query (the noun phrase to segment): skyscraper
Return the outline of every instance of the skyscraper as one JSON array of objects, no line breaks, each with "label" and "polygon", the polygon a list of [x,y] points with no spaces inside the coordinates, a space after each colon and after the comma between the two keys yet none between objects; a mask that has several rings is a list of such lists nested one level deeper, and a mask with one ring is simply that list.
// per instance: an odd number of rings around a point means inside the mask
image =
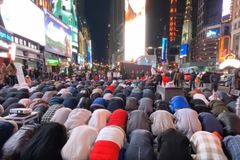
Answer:
[{"label": "skyscraper", "polygon": [[232,43],[231,48],[232,52],[237,55],[239,59],[240,57],[240,0],[234,0],[232,6],[232,24],[231,41]]},{"label": "skyscraper", "polygon": [[184,44],[189,44],[192,38],[192,22],[191,18],[192,10],[192,0],[186,0],[186,5],[184,17],[184,22],[182,32],[182,38],[181,43]]}]

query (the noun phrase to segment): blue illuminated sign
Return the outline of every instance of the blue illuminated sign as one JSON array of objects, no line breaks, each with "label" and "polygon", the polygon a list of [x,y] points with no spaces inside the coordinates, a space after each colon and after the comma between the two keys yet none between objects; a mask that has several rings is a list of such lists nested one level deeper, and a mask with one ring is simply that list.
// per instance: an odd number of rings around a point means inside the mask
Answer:
[{"label": "blue illuminated sign", "polygon": [[180,58],[186,57],[188,52],[188,44],[182,44],[180,50]]},{"label": "blue illuminated sign", "polygon": [[13,40],[12,35],[2,28],[0,26],[0,39],[2,39],[4,41],[8,42],[12,42]]},{"label": "blue illuminated sign", "polygon": [[162,38],[162,54],[161,58],[163,62],[165,62],[167,58],[167,51],[168,39],[166,38]]}]

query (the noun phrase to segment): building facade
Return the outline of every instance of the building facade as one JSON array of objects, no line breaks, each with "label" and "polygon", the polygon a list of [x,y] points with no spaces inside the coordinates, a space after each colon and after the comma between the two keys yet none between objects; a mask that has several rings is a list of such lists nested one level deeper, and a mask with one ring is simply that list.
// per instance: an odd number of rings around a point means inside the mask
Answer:
[{"label": "building facade", "polygon": [[232,5],[232,22],[231,39],[231,49],[232,53],[234,53],[239,59],[240,57],[240,0],[233,0]]}]

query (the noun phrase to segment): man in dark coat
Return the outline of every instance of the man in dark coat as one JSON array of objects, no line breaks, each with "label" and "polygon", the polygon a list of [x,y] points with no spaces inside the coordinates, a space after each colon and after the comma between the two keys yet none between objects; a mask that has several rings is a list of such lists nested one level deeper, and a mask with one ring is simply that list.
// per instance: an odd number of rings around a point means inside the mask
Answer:
[{"label": "man in dark coat", "polygon": [[210,76],[211,88],[212,91],[216,92],[218,89],[218,84],[220,80],[220,75],[214,71]]},{"label": "man in dark coat", "polygon": [[191,90],[196,88],[195,85],[195,80],[197,76],[197,75],[194,69],[192,69],[190,76],[190,88]]}]

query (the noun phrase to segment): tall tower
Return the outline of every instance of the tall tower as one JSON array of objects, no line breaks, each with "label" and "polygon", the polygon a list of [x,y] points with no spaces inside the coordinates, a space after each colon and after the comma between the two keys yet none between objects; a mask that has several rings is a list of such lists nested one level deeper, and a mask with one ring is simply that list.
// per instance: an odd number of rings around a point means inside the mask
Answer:
[{"label": "tall tower", "polygon": [[191,21],[192,15],[191,17],[192,13],[192,0],[186,0],[186,7],[184,17],[184,21],[182,34],[182,38],[181,43],[184,44],[189,44],[192,38],[192,19]]}]

